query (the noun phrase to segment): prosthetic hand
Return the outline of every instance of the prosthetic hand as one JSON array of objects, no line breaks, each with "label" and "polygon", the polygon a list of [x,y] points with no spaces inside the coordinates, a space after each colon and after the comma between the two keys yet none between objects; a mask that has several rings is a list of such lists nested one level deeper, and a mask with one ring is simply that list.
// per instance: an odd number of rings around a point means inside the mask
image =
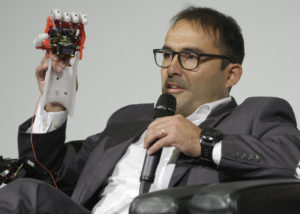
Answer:
[{"label": "prosthetic hand", "polygon": [[42,106],[44,106],[48,103],[58,103],[62,105],[67,109],[68,113],[72,116],[74,108],[77,73],[77,67],[79,59],[82,59],[82,53],[85,41],[85,34],[84,27],[87,23],[87,16],[81,13],[71,12],[63,12],[57,9],[53,9],[50,16],[48,16],[46,27],[44,33],[39,35],[34,41],[34,46],[38,49],[46,50],[46,57],[49,59],[52,53],[61,57],[67,57],[74,58],[74,61],[71,66],[66,66],[62,72],[56,72],[51,65],[51,59],[49,62],[50,71],[46,73],[45,81],[45,85],[42,102]]}]

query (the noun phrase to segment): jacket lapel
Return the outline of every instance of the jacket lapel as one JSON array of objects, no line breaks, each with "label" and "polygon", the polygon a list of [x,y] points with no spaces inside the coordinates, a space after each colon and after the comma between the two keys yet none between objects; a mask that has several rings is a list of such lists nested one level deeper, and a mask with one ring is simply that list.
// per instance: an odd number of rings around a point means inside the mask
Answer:
[{"label": "jacket lapel", "polygon": [[[203,123],[201,123],[199,127],[202,129],[205,127],[216,127],[224,118],[228,116],[231,112],[237,105],[237,104],[233,97],[232,96],[232,100],[228,103],[223,105],[218,106],[216,109],[214,109]],[[169,185],[169,187],[173,187],[176,186],[188,171],[188,169],[193,165],[188,163],[190,163],[194,161],[194,159],[188,157],[181,153],[178,160],[177,161],[176,166],[172,175]]]},{"label": "jacket lapel", "polygon": [[[127,124],[129,125],[119,124],[112,124],[107,127],[103,134],[104,138],[101,139],[101,143],[98,144],[92,153],[85,166],[82,172],[75,189],[72,195],[72,199],[81,204],[85,204],[90,197],[99,189],[101,185],[105,183],[107,178],[111,175],[115,166],[125,153],[130,144],[136,142],[140,136],[147,127],[151,121],[140,121],[136,122]],[[126,130],[123,129],[126,127]]]}]

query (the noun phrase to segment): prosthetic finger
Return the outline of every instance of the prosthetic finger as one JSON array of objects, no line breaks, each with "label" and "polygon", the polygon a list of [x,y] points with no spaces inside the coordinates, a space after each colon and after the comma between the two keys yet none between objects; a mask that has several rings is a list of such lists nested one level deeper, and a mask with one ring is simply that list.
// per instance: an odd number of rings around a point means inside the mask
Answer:
[{"label": "prosthetic finger", "polygon": [[42,44],[47,38],[48,40],[49,36],[47,33],[42,33],[44,34],[39,34],[35,40],[34,38],[34,46],[37,48],[41,48],[42,46]]}]

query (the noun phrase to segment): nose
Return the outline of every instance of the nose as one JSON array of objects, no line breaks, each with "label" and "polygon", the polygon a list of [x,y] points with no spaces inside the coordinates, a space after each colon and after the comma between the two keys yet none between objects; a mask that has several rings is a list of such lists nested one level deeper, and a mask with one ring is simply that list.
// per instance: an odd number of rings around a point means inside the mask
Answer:
[{"label": "nose", "polygon": [[181,76],[183,74],[182,69],[179,62],[178,55],[176,54],[173,58],[171,62],[171,63],[167,69],[167,72],[169,77],[171,76],[178,75],[176,76]]}]

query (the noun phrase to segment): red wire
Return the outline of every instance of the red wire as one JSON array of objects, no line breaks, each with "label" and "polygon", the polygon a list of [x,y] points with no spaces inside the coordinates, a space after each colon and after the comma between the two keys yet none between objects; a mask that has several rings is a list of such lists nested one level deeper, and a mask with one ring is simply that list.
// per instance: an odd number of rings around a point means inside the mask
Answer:
[{"label": "red wire", "polygon": [[[47,171],[47,173],[51,176],[53,183],[57,190],[58,188],[58,187],[55,180],[53,175],[49,169],[40,162],[39,161],[37,158],[33,142],[33,128],[34,116],[32,118],[32,122],[31,137],[31,145],[33,153],[36,163],[38,163],[43,169]],[[37,114],[36,113],[37,107],[39,103],[40,97],[41,99],[41,95],[40,95],[36,104],[35,108],[34,113],[33,115]]]}]

